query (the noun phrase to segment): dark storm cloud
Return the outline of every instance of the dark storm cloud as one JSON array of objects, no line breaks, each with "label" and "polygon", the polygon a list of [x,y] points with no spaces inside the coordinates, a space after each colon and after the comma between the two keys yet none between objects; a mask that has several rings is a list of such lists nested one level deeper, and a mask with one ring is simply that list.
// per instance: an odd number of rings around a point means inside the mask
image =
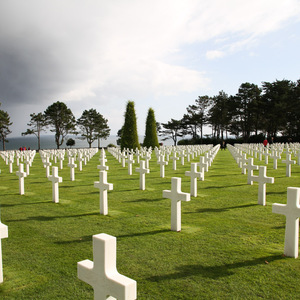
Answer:
[{"label": "dark storm cloud", "polygon": [[9,106],[19,103],[36,103],[36,101],[45,101],[52,96],[53,91],[60,91],[63,87],[65,81],[67,77],[67,70],[62,67],[63,65],[58,59],[53,57],[48,51],[49,45],[39,39],[31,40],[31,36],[26,39],[22,39],[15,41],[5,43],[0,46],[0,102],[5,103]]}]

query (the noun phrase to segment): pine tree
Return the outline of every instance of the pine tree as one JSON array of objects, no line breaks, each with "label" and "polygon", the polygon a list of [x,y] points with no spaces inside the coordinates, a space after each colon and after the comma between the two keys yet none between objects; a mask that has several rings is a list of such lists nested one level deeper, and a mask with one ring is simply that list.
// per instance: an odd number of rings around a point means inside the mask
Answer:
[{"label": "pine tree", "polygon": [[147,117],[146,122],[145,136],[143,146],[148,148],[150,147],[154,148],[159,146],[157,134],[156,123],[154,111],[152,108],[149,108]]},{"label": "pine tree", "polygon": [[125,115],[125,119],[121,140],[121,151],[125,148],[133,149],[140,148],[140,146],[138,138],[137,127],[135,110],[133,101],[128,101],[127,104]]}]

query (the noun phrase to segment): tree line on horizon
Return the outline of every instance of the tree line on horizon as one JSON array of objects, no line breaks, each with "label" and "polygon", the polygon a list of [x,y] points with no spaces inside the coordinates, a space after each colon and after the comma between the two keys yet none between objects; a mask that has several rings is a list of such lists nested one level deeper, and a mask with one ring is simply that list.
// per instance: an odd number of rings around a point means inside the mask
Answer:
[{"label": "tree line on horizon", "polygon": [[220,140],[228,139],[228,135],[232,135],[241,142],[248,142],[253,137],[258,137],[275,138],[279,135],[285,136],[292,140],[299,141],[300,137],[300,80],[293,82],[285,79],[272,82],[262,82],[262,87],[259,87],[255,84],[246,82],[241,84],[236,95],[230,96],[221,90],[218,95],[211,97],[207,96],[200,96],[195,100],[195,104],[189,105],[186,109],[187,111],[180,120],[172,119],[166,123],[162,123],[160,129],[160,133],[165,139],[172,138],[176,146],[179,137],[183,137],[187,135],[192,136],[190,143],[202,143],[204,126],[210,126],[212,131],[211,136],[213,139]]},{"label": "tree line on horizon", "polygon": [[[241,84],[236,95],[230,96],[222,90],[216,96],[198,96],[194,103],[186,108],[187,112],[178,120],[172,119],[166,123],[160,123],[156,122],[153,108],[149,108],[146,123],[145,136],[143,146],[153,148],[159,145],[157,135],[162,136],[163,140],[172,139],[176,145],[179,137],[191,136],[190,143],[203,143],[203,126],[210,126],[212,131],[211,137],[218,140],[228,139],[228,134],[233,135],[242,142],[247,142],[254,136],[272,137],[276,138],[278,134],[286,136],[294,140],[300,140],[300,80],[294,82],[285,79],[272,82],[262,82],[262,88],[255,84],[246,82]],[[30,128],[21,135],[35,134],[38,139],[38,149],[40,149],[40,134],[48,125],[55,134],[55,141],[58,149],[62,144],[68,134],[81,134],[81,139],[86,139],[90,147],[95,140],[108,137],[110,132],[106,119],[94,109],[85,110],[80,118],[76,120],[71,110],[62,102],[57,101],[48,107],[44,113],[30,114],[32,120],[27,124]],[[138,140],[135,110],[133,101],[127,101],[124,124],[117,134],[119,138],[118,142],[122,150],[126,148],[133,149],[141,147]],[[12,124],[8,112],[0,110],[0,139],[3,143],[4,151],[7,135],[11,133],[9,128]],[[80,131],[76,130],[77,125]]]},{"label": "tree line on horizon", "polygon": [[[110,133],[110,129],[108,125],[108,120],[104,118],[101,114],[94,109],[84,110],[80,118],[76,119],[72,112],[65,103],[58,101],[47,107],[47,108],[44,112],[30,114],[31,119],[28,124],[29,128],[21,135],[30,135],[34,134],[37,138],[38,142],[38,150],[40,150],[40,140],[41,132],[50,126],[50,131],[55,133],[55,140],[58,150],[65,140],[66,136],[70,134],[80,135],[80,139],[86,139],[90,148],[94,141],[98,139],[98,147],[100,147],[100,139],[106,139]],[[133,148],[140,147],[138,139],[137,131],[135,110],[133,101],[128,101],[125,114],[125,121],[123,126],[124,132],[122,139],[121,148]],[[146,124],[146,130],[144,144],[151,147],[159,146],[156,130],[156,123],[153,109],[149,108]],[[0,139],[3,143],[3,150],[5,150],[5,142],[8,142],[6,138],[11,131],[9,128],[12,124],[8,113],[0,110]],[[72,138],[67,141],[67,146],[76,144]]]},{"label": "tree line on horizon", "polygon": [[[26,132],[23,132],[22,135],[30,135],[34,134],[37,138],[38,142],[38,150],[40,150],[40,136],[43,131],[50,126],[50,131],[55,133],[55,141],[58,150],[63,143],[67,135],[72,134],[76,135],[80,134],[82,139],[86,139],[90,147],[95,140],[103,138],[105,139],[109,136],[110,130],[107,124],[108,120],[104,118],[101,114],[94,109],[84,110],[80,118],[76,119],[72,112],[65,103],[58,101],[50,105],[44,112],[30,114],[31,119],[27,126],[29,126]],[[3,144],[3,150],[5,150],[5,142],[9,142],[6,138],[11,131],[8,127],[12,125],[8,113],[0,110],[0,139]],[[68,146],[76,143],[71,139],[67,141]]]}]

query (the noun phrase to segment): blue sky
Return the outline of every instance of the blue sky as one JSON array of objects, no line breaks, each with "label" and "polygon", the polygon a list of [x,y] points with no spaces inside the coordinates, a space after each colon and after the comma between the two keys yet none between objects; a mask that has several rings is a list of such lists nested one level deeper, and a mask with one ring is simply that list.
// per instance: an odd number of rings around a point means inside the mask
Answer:
[{"label": "blue sky", "polygon": [[0,96],[1,108],[9,113],[13,123],[11,136],[19,136],[27,127],[31,113],[42,112],[55,101],[64,101],[78,119],[84,110],[94,108],[107,118],[113,136],[122,127],[127,100],[135,101],[139,135],[143,135],[148,108],[153,107],[158,122],[166,122],[172,118],[181,119],[187,108],[199,96],[207,95],[212,96],[223,90],[230,95],[234,95],[242,83],[247,82],[254,83],[260,86],[262,81],[271,81],[286,79],[294,81],[299,79],[300,61],[299,57],[300,43],[300,0],[254,0],[250,1],[224,0],[125,0],[106,1],[100,0],[0,0]]}]

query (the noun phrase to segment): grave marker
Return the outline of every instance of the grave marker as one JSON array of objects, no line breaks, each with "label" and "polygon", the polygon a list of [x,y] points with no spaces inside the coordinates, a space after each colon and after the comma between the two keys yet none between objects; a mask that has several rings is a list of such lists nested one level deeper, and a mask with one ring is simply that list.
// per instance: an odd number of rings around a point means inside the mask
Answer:
[{"label": "grave marker", "polygon": [[138,168],[136,168],[136,172],[139,172],[140,174],[140,182],[139,180],[140,184],[140,190],[145,190],[145,175],[146,173],[150,173],[150,170],[145,167],[145,161],[141,160],[140,161],[140,167]]},{"label": "grave marker", "polygon": [[3,281],[3,274],[2,253],[2,239],[4,238],[8,238],[8,229],[7,225],[4,225],[0,220],[0,283],[4,282]]},{"label": "grave marker", "polygon": [[160,155],[159,158],[158,162],[157,162],[160,166],[160,177],[164,178],[165,176],[165,165],[168,165],[168,162],[164,160],[164,155]]},{"label": "grave marker", "polygon": [[46,177],[48,178],[50,174],[50,166],[53,164],[49,161],[49,157],[47,156],[45,161],[44,164],[44,168],[46,168]]},{"label": "grave marker", "polygon": [[171,230],[174,231],[181,231],[181,201],[190,201],[190,194],[181,192],[181,178],[177,177],[172,177],[171,180],[171,190],[163,190],[163,197],[166,198],[171,199]]},{"label": "grave marker", "polygon": [[177,160],[179,160],[179,157],[177,157],[177,152],[175,151],[174,150],[173,155],[171,158],[173,161],[173,165],[172,163],[173,170],[176,170],[177,168]]},{"label": "grave marker", "polygon": [[16,172],[16,174],[19,178],[19,191],[20,195],[24,195],[24,177],[28,176],[27,175],[25,171],[24,173],[24,165],[20,163],[19,166],[19,171]]},{"label": "grave marker", "polygon": [[68,165],[68,166],[70,169],[70,180],[73,181],[75,180],[75,169],[77,166],[74,162],[74,157],[70,157],[70,161]]},{"label": "grave marker", "polygon": [[58,175],[58,167],[52,167],[52,175],[49,176],[48,179],[49,180],[52,182],[52,201],[55,203],[59,203],[59,182],[60,184],[63,180],[61,176],[60,178]]},{"label": "grave marker", "polygon": [[78,155],[79,169],[79,171],[82,171],[82,162],[85,161],[85,157],[84,159],[83,156],[82,152],[79,152]]},{"label": "grave marker", "polygon": [[274,203],[272,206],[272,213],[282,214],[286,216],[285,235],[285,239],[284,254],[287,256],[297,258],[298,256],[299,231],[299,226],[300,206],[299,202],[300,198],[300,188],[290,187],[287,190],[287,204],[282,204]]},{"label": "grave marker", "polygon": [[286,156],[286,160],[281,160],[283,161],[281,162],[286,164],[286,177],[291,177],[291,165],[296,163],[296,161],[292,160],[291,159],[291,154],[287,154]]},{"label": "grave marker", "polygon": [[94,299],[99,299],[103,300],[108,299],[135,300],[137,297],[137,286],[136,281],[118,273],[116,266],[116,238],[112,236],[102,233],[103,234],[93,235],[93,254],[94,262],[89,260],[81,261],[77,263],[77,270],[78,278],[92,286],[94,290]]},{"label": "grave marker", "polygon": [[273,159],[273,169],[277,169],[277,160],[280,159],[281,159],[281,157],[278,151],[274,151],[273,154],[271,154],[270,158]]},{"label": "grave marker", "polygon": [[8,164],[9,162],[9,172],[12,173],[13,173],[13,166],[14,158],[11,154],[9,157]]},{"label": "grave marker", "polygon": [[252,185],[253,185],[253,179],[252,181],[253,174],[253,170],[258,170],[258,166],[257,165],[253,165],[253,158],[248,158],[248,163],[246,167],[247,171],[248,171],[247,184]]},{"label": "grave marker", "polygon": [[113,184],[109,183],[107,183],[107,172],[105,171],[100,171],[99,174],[99,181],[95,182],[94,183],[94,187],[99,189],[100,195],[100,214],[107,215],[108,213],[108,207],[107,194],[107,190],[113,190]]},{"label": "grave marker", "polygon": [[266,175],[267,167],[265,166],[259,166],[259,175],[257,176],[252,176],[252,180],[256,182],[258,182],[259,186],[258,191],[258,204],[261,205],[265,206],[266,204],[266,183],[274,183],[274,178],[272,177],[267,177]]},{"label": "grave marker", "polygon": [[127,162],[128,164],[128,175],[132,175],[132,164],[136,163],[135,162],[133,158],[133,155],[131,154],[129,155],[128,156]]},{"label": "grave marker", "polygon": [[192,197],[197,197],[197,178],[201,179],[202,178],[202,174],[201,172],[197,172],[197,163],[191,163],[191,171],[187,171],[186,170],[185,175],[191,177],[190,193]]}]

